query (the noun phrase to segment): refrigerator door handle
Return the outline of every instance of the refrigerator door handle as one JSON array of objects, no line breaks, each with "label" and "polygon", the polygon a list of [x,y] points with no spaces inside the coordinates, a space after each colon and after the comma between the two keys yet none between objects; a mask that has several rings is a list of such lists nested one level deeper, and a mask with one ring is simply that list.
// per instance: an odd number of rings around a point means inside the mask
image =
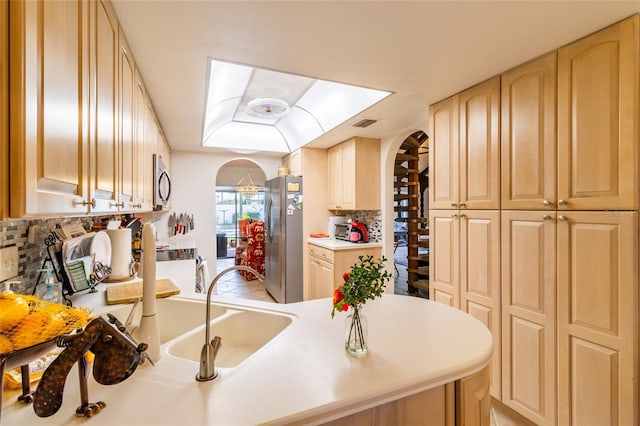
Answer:
[{"label": "refrigerator door handle", "polygon": [[267,199],[266,210],[266,219],[265,217],[266,223],[267,237],[269,242],[272,242],[273,237],[272,220],[271,216],[272,212],[272,205],[271,194],[269,194],[269,198]]}]

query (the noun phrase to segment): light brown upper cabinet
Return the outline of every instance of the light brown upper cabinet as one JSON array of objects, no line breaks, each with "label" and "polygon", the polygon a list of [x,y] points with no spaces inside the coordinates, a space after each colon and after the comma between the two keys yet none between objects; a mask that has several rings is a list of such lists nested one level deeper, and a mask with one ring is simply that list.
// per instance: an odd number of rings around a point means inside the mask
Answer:
[{"label": "light brown upper cabinet", "polygon": [[89,93],[88,58],[85,34],[88,30],[88,3],[81,1],[52,2],[46,1],[10,2],[10,132],[11,136],[10,153],[12,160],[10,175],[12,189],[10,195],[10,216],[15,217],[43,214],[87,213],[89,198],[88,166],[89,162]]},{"label": "light brown upper cabinet", "polygon": [[540,209],[555,210],[556,204],[556,53],[555,52],[503,73],[501,80],[501,152],[501,208],[506,209]]},{"label": "light brown upper cabinet", "polygon": [[118,114],[118,75],[119,29],[116,16],[109,3],[100,0],[89,3],[91,11],[89,45],[90,69],[95,70],[89,74],[90,90],[90,124],[89,128],[90,154],[89,170],[90,174],[90,198],[97,204],[91,208],[91,212],[112,213],[124,208],[124,203],[118,199],[120,168],[119,158],[122,154],[118,145],[117,130],[120,125]]},{"label": "light brown upper cabinet", "polygon": [[328,210],[380,210],[380,143],[379,139],[355,137],[328,149]]},{"label": "light brown upper cabinet", "polygon": [[431,141],[429,149],[429,168],[430,172],[429,193],[429,208],[434,209],[450,209],[458,206],[459,198],[459,163],[458,159],[459,143],[458,96],[456,95],[430,106],[430,117]]},{"label": "light brown upper cabinet", "polygon": [[637,209],[638,192],[638,80],[639,76],[638,61],[638,15],[561,48],[558,52],[558,209],[585,210]]},{"label": "light brown upper cabinet", "polygon": [[441,209],[461,208],[472,209],[497,209],[500,205],[500,144],[499,125],[500,103],[500,77],[497,76],[430,107],[430,127],[432,131],[432,143],[430,147],[429,165],[431,170],[430,195],[430,208]]},{"label": "light brown upper cabinet", "polygon": [[4,0],[0,0],[0,39],[0,220],[4,219],[8,213],[8,196],[9,192],[8,165],[8,121],[9,107],[8,68],[9,64],[8,53],[9,48],[8,41],[9,32],[8,17],[8,1]]},{"label": "light brown upper cabinet", "polygon": [[132,55],[122,31],[120,31],[118,53],[119,91],[118,95],[119,101],[119,125],[118,146],[120,154],[119,161],[120,167],[118,201],[126,211],[142,207],[142,200],[136,200],[137,187],[138,183],[136,172],[138,151],[136,145],[138,141],[135,135],[136,70]]}]

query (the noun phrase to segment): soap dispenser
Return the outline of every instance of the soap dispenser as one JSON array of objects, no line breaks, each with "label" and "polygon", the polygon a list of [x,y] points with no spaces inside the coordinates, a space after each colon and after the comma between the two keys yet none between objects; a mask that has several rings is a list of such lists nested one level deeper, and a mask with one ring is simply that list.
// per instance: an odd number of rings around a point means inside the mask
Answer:
[{"label": "soap dispenser", "polygon": [[62,283],[54,281],[51,268],[37,270],[40,271],[46,271],[47,275],[44,283],[37,286],[36,291],[36,296],[40,299],[48,302],[57,303],[62,303]]}]

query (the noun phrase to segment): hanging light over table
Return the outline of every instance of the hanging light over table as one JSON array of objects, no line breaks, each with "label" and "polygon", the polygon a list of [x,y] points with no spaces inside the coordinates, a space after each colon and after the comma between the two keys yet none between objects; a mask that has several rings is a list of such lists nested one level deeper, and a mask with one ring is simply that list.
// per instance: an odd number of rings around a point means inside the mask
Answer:
[{"label": "hanging light over table", "polygon": [[252,196],[256,194],[260,188],[254,183],[248,171],[245,177],[244,175],[237,184],[236,188],[237,192],[241,193],[243,196],[247,197]]}]

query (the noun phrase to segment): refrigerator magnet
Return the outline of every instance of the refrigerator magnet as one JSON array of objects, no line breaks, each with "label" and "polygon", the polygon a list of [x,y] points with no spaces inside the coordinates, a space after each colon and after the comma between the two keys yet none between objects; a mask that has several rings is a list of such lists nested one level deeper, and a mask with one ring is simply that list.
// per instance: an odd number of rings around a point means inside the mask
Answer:
[{"label": "refrigerator magnet", "polygon": [[289,204],[287,207],[287,215],[293,215],[295,208],[292,204]]}]

